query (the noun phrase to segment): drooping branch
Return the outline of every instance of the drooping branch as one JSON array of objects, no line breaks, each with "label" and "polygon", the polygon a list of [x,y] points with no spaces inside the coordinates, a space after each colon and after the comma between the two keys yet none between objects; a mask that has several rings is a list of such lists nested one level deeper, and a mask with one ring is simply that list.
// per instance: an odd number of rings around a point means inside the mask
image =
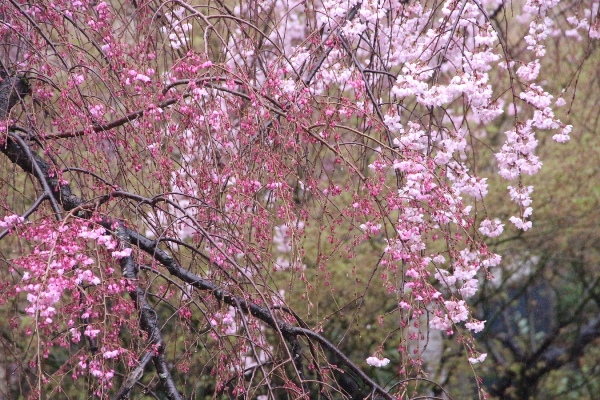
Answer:
[{"label": "drooping branch", "polygon": [[62,212],[58,203],[52,194],[53,190],[49,184],[47,177],[46,179],[47,174],[42,169],[30,149],[23,140],[23,139],[13,133],[9,133],[9,138],[19,145],[22,150],[30,161],[33,169],[31,172],[35,175],[42,186],[44,193],[44,197],[50,201],[53,210],[54,210],[56,219],[60,221]]},{"label": "drooping branch", "polygon": [[[53,133],[44,135],[44,139],[48,140],[55,139],[62,139],[80,137],[92,132],[102,132],[125,125],[134,121],[143,116],[146,110],[137,110],[123,117],[104,124],[95,125],[91,127],[69,132],[57,133]],[[176,103],[180,99],[173,98],[161,102],[156,106],[160,109],[168,107]]]},{"label": "drooping branch", "polygon": [[[51,245],[26,236],[31,232],[42,232],[75,245],[60,261],[75,263],[83,256],[90,270],[77,264],[65,274],[45,266],[57,258],[40,257],[41,289],[51,289],[45,277],[64,276],[68,292],[81,298],[71,306],[53,296],[57,317],[39,325],[49,331],[81,317],[80,335],[101,320],[87,316],[87,305],[108,316],[104,323],[125,321],[108,310],[135,306],[138,317],[129,327],[142,335],[137,368],[131,367],[115,399],[129,396],[151,360],[170,399],[179,396],[164,353],[167,347],[183,355],[178,366],[184,372],[195,359],[212,359],[190,367],[215,373],[217,386],[225,379],[233,397],[253,397],[286,389],[291,397],[338,390],[343,398],[385,398],[404,389],[380,386],[319,330],[356,303],[355,325],[345,326],[341,340],[364,359],[364,341],[382,338],[376,358],[400,352],[398,375],[405,378],[425,371],[420,362],[430,338],[409,358],[404,342],[428,329],[477,331],[484,326],[466,300],[478,289],[477,274],[500,261],[483,240],[503,231],[483,200],[491,157],[481,157],[480,146],[503,147],[497,158],[500,175],[525,189],[521,176],[539,170],[534,130],[565,128],[555,141],[568,140],[569,128],[553,115],[552,80],[542,85],[537,72],[552,24],[551,0],[536,10],[528,0],[522,9],[531,18],[530,35],[509,49],[501,29],[492,21],[502,6],[488,14],[482,1],[386,2],[242,2],[233,12],[220,0],[210,6],[185,1],[151,2],[106,1],[80,6],[59,0],[51,7],[12,0],[0,10],[2,24],[0,108],[0,148],[12,163],[4,166],[13,181],[0,208],[32,221],[0,233],[0,240],[12,231],[25,248]],[[584,326],[579,348],[561,344],[558,329],[539,340],[530,328],[529,349],[508,336],[503,344],[521,358],[523,368],[545,373],[538,361],[551,368],[584,349],[599,335],[597,325]],[[326,287],[354,261],[362,264],[362,246],[381,246],[388,245],[367,283],[361,278],[370,268],[352,265],[359,290],[333,293],[355,299],[323,318],[323,271]],[[362,331],[357,317],[370,313],[362,305],[377,288],[371,283],[377,271],[388,293],[376,299],[398,303],[381,317],[379,330],[401,323],[383,337],[378,331],[351,338],[350,331]],[[313,330],[280,304],[286,297],[296,305],[297,295],[273,295],[288,276],[281,269],[290,271],[290,289],[304,284],[308,318],[320,320]],[[116,239],[126,249],[136,248],[136,256],[119,257],[122,275],[117,286],[131,297],[113,304],[113,261],[108,254]],[[528,230],[531,196],[510,193],[520,212],[509,219],[519,229]],[[29,293],[30,265],[37,253],[14,253],[24,279],[8,287]],[[10,110],[27,93],[26,82],[12,75],[18,70],[36,77],[32,107]],[[245,354],[260,359],[276,341],[278,353],[269,364],[261,362],[248,376],[241,367]],[[75,161],[73,170],[90,175],[81,186],[64,184],[61,175]],[[597,20],[590,13],[569,36],[586,25],[589,37],[600,36]],[[97,387],[108,390],[114,361],[92,355],[108,373]],[[184,348],[169,340],[172,327],[189,326]],[[118,344],[124,332],[103,329],[105,349]],[[40,345],[70,346],[69,330]],[[204,335],[219,346],[193,355],[188,349],[202,344]],[[459,335],[467,354],[477,354],[474,337]],[[514,114],[492,123],[504,110],[512,90]],[[162,302],[175,311],[163,325],[158,322]],[[64,222],[59,224],[36,218],[49,210]],[[74,284],[80,273],[93,273],[93,281]],[[427,319],[408,325],[417,312],[427,312]],[[504,145],[494,135],[509,124]],[[490,129],[495,137],[485,141],[477,134]],[[7,215],[1,226],[10,226],[19,216]],[[152,279],[141,279],[138,269],[152,271]],[[369,365],[384,366],[388,361],[367,358]],[[86,239],[101,234],[97,249]],[[522,50],[524,57],[510,58],[511,49]],[[160,237],[142,235],[148,226]],[[33,205],[14,204],[26,196]],[[31,128],[35,135],[10,124]],[[206,327],[197,335],[196,323]]]},{"label": "drooping branch", "polygon": [[[135,245],[158,261],[173,275],[199,290],[211,293],[214,298],[258,319],[281,334],[290,345],[294,364],[301,379],[304,375],[301,360],[301,347],[298,341],[298,335],[314,340],[330,352],[351,371],[360,377],[371,390],[386,399],[390,400],[394,397],[389,394],[350,360],[336,347],[319,334],[309,329],[296,327],[275,317],[272,309],[248,301],[230,293],[211,281],[202,278],[182,267],[169,255],[158,247],[158,242],[150,240],[137,232],[122,225],[119,221],[104,217],[101,224],[108,230],[116,229],[113,233],[121,242],[123,246]],[[11,135],[2,150],[7,157],[26,172],[35,176],[39,182],[46,181],[48,186],[54,189],[51,192],[54,200],[67,212],[76,210],[76,216],[87,219],[92,215],[84,209],[86,202],[72,193],[70,186],[59,181],[53,172],[51,165],[34,153],[22,138],[18,141]],[[146,301],[145,291],[136,283],[133,290],[129,292],[139,314],[140,328],[148,334],[148,343],[154,353],[153,360],[161,381],[170,399],[177,399],[181,398],[167,366],[164,356],[165,343],[161,335],[156,314]],[[123,276],[132,282],[135,282],[139,268],[131,255],[120,260]],[[12,97],[12,88],[0,93]],[[14,96],[10,107],[14,106],[20,97]],[[128,392],[125,385],[121,392],[125,396]],[[343,386],[344,382],[338,382]]]},{"label": "drooping branch", "polygon": [[[136,284],[134,288],[129,294],[135,304],[139,317],[139,323],[142,330],[148,334],[148,346],[154,354],[153,361],[159,378],[166,391],[168,398],[174,400],[184,400],[176,387],[169,369],[166,362],[164,354],[166,345],[161,333],[157,314],[147,301],[146,296],[146,291]],[[140,268],[134,260],[132,255],[121,258],[120,263],[123,275],[127,279],[131,282],[136,282]],[[116,230],[116,235],[121,241],[121,245],[126,248],[130,247],[126,240],[126,230],[120,223]],[[112,224],[103,223],[105,229],[110,230]]]},{"label": "drooping branch", "polygon": [[215,298],[244,312],[250,314],[281,333],[285,339],[293,344],[297,336],[304,336],[317,342],[333,354],[349,369],[356,374],[374,391],[385,398],[392,399],[393,397],[382,388],[349,359],[334,345],[329,342],[321,335],[309,329],[295,327],[286,322],[274,317],[272,310],[233,295],[210,281],[202,278],[182,267],[170,256],[163,250],[157,247],[157,243],[143,236],[131,229],[127,229],[130,242],[151,256],[167,268],[170,273],[183,281],[200,290],[210,292]]},{"label": "drooping branch", "polygon": [[[84,202],[77,196],[73,194],[69,186],[60,182],[58,177],[52,173],[51,166],[44,160],[32,151],[22,138],[10,133],[5,144],[0,150],[14,163],[18,165],[26,172],[35,176],[44,189],[45,196],[50,199],[58,217],[60,213],[59,204],[67,212],[81,206]],[[175,386],[173,379],[164,357],[164,341],[161,334],[156,314],[146,300],[145,292],[138,284],[134,284],[134,289],[129,293],[136,306],[139,316],[140,326],[148,335],[149,346],[154,354],[153,359],[159,378],[165,389],[169,399],[178,400],[182,398]],[[4,117],[8,112],[26,93],[24,89],[25,85],[21,79],[15,77],[4,80],[0,86],[0,102],[3,106],[0,112],[0,117]],[[131,282],[136,282],[139,268],[130,255],[120,260],[123,276]],[[124,228],[120,225],[116,233],[117,238],[123,239]],[[106,228],[111,228],[116,221],[105,221]]]},{"label": "drooping branch", "polygon": [[35,153],[30,150],[28,146],[19,145],[15,139],[8,137],[4,145],[0,146],[0,151],[8,157],[12,163],[16,164],[27,173],[34,174],[34,171],[39,170],[39,176],[43,176],[43,182],[39,182],[42,186],[47,185],[49,188],[53,198],[58,202],[64,211],[68,212],[80,206],[83,202],[76,196],[72,192],[69,186],[61,183],[57,174],[52,173],[52,166]]}]

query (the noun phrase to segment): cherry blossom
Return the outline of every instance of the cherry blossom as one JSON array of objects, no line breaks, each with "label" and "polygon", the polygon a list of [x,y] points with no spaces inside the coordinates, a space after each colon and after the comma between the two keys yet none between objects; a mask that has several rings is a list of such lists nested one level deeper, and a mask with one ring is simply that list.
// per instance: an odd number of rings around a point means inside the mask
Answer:
[{"label": "cherry blossom", "polygon": [[[505,225],[486,204],[494,173],[509,181],[510,229],[532,230],[535,202],[529,176],[539,173],[544,160],[536,151],[543,134],[560,143],[568,141],[574,128],[559,119],[569,92],[556,93],[546,81],[547,38],[562,33],[570,40],[600,37],[597,17],[590,11],[559,10],[558,0],[533,0],[513,5],[525,32],[516,46],[489,13],[504,6],[500,1],[446,0],[436,4],[418,1],[262,1],[200,6],[181,0],[161,4],[56,0],[46,7],[16,1],[0,6],[7,49],[13,45],[20,51],[3,54],[1,94],[0,124],[3,157],[14,164],[15,182],[36,182],[22,188],[8,187],[9,199],[2,201],[1,235],[20,244],[10,259],[11,288],[23,303],[30,334],[39,342],[38,358],[58,347],[71,351],[63,370],[73,369],[74,380],[86,374],[96,396],[108,398],[117,370],[135,383],[151,359],[167,398],[181,398],[174,376],[188,372],[199,340],[211,357],[203,367],[214,381],[214,396],[261,396],[275,385],[291,397],[308,396],[316,385],[349,394],[333,371],[351,373],[376,396],[391,398],[401,394],[396,386],[388,393],[325,337],[329,322],[320,311],[323,293],[346,293],[348,282],[338,270],[348,268],[356,296],[374,295],[398,306],[371,326],[383,340],[365,363],[378,368],[406,358],[403,343],[431,328],[462,337],[464,363],[484,362],[473,335],[485,329],[469,303],[502,259],[490,250],[488,240],[504,236]],[[393,365],[400,379],[412,379],[403,367]],[[564,11],[567,26],[564,30],[557,16]],[[419,354],[410,362],[420,371]],[[38,360],[40,382],[46,370]],[[368,284],[357,277],[367,271]],[[500,141],[490,138],[500,128]]]},{"label": "cherry blossom", "polygon": [[481,223],[479,230],[483,235],[490,237],[497,237],[501,235],[503,231],[504,224],[501,224],[499,219],[493,219],[495,220],[486,219],[483,221]]},{"label": "cherry blossom", "polygon": [[483,362],[487,357],[487,353],[481,353],[479,356],[475,357],[471,357],[470,356],[469,361],[471,364],[475,364]]},{"label": "cherry blossom", "polygon": [[368,357],[366,360],[367,364],[368,364],[375,367],[383,367],[387,366],[390,362],[390,360],[386,358],[380,358],[373,356],[372,357]]}]

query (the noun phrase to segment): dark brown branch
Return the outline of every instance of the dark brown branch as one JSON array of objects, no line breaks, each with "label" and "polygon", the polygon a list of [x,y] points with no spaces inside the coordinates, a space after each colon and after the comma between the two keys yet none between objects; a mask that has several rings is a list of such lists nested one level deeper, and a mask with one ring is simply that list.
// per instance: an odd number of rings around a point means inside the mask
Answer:
[{"label": "dark brown branch", "polygon": [[[523,369],[522,374],[518,374],[514,371],[510,370],[495,383],[490,389],[490,393],[501,398],[527,398],[531,390],[536,389],[536,383],[546,374],[551,371],[558,369],[582,356],[586,347],[596,340],[600,335],[600,316],[597,316],[582,327],[576,337],[572,342],[573,346],[563,347],[557,346],[549,348],[537,358],[536,364]],[[507,389],[517,386],[517,397],[509,397],[507,394]]]},{"label": "dark brown branch", "polygon": [[[134,290],[129,292],[138,312],[140,328],[147,333],[150,351],[154,353],[153,361],[162,385],[166,392],[168,400],[184,400],[176,387],[164,356],[165,344],[159,326],[157,314],[147,301],[146,292],[136,283]],[[139,270],[139,266],[134,260],[132,255],[121,258],[120,263],[122,270],[122,275],[131,282],[136,282]],[[127,240],[128,238],[125,228],[120,223],[115,234],[121,241],[121,245],[126,248],[130,248]],[[112,221],[101,224],[108,230],[111,229]]]},{"label": "dark brown branch", "polygon": [[139,365],[132,371],[130,373],[125,381],[119,390],[111,399],[114,400],[118,400],[128,398],[129,394],[134,386],[139,380],[143,376],[144,370],[148,363],[153,359],[154,355],[154,351],[148,351],[141,357],[139,361]]},{"label": "dark brown branch", "polygon": [[[51,133],[43,136],[44,139],[58,139],[71,138],[83,136],[91,132],[97,132],[106,131],[129,123],[143,116],[146,110],[138,110],[118,119],[105,124],[91,126],[91,127],[75,131],[60,133]],[[162,109],[176,103],[180,99],[169,99],[159,103],[157,107]]]},{"label": "dark brown branch", "polygon": [[[62,215],[62,210],[53,195],[53,188],[50,187],[48,179],[48,171],[42,171],[41,167],[28,146],[23,139],[21,139],[17,134],[9,133],[9,142],[12,143],[11,140],[14,140],[22,150],[30,161],[32,168],[29,172],[33,174],[37,177],[40,184],[42,185],[45,197],[50,201],[53,210],[58,221],[62,220],[61,213]],[[7,145],[7,149],[13,146]]]},{"label": "dark brown branch", "polygon": [[14,76],[10,76],[4,71],[0,69],[0,120],[7,118],[9,111],[16,105],[18,101],[26,96],[30,89],[28,84],[24,79]]}]

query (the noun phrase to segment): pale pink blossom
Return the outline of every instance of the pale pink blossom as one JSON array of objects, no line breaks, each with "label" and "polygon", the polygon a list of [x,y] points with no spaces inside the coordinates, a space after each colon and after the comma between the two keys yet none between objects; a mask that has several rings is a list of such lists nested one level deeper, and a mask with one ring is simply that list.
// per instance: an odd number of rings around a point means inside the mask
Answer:
[{"label": "pale pink blossom", "polygon": [[137,74],[134,79],[145,83],[151,82],[151,78],[146,75],[139,73],[141,74]]},{"label": "pale pink blossom", "polygon": [[519,229],[526,231],[532,227],[532,222],[530,221],[525,221],[519,217],[513,216],[511,218],[510,216],[510,221]]},{"label": "pale pink blossom", "polygon": [[84,75],[81,74],[77,74],[73,76],[73,83],[77,86],[81,85],[85,80],[85,79]]},{"label": "pale pink blossom", "polygon": [[503,231],[504,224],[500,223],[500,220],[496,218],[492,221],[487,219],[481,222],[479,230],[483,235],[490,237],[498,237]]},{"label": "pale pink blossom", "polygon": [[591,28],[589,31],[589,37],[592,39],[600,39],[600,22],[596,22]]},{"label": "pale pink blossom", "polygon": [[552,139],[556,141],[557,142],[562,143],[566,142],[570,140],[570,134],[572,129],[572,125],[566,125],[561,131],[561,132],[562,133],[553,135]]},{"label": "pale pink blossom", "polygon": [[92,325],[88,325],[83,333],[87,336],[91,338],[95,338],[100,332],[100,330],[98,329],[94,329],[90,326]]},{"label": "pale pink blossom", "polygon": [[477,291],[479,287],[479,283],[477,279],[469,279],[465,281],[463,285],[458,291],[461,295],[464,298],[468,298],[474,296]]},{"label": "pale pink blossom", "polygon": [[402,309],[408,309],[412,308],[410,304],[405,301],[401,301],[400,303],[399,301],[399,307]]},{"label": "pale pink blossom", "polygon": [[131,248],[124,248],[124,249],[120,251],[116,251],[112,252],[112,257],[118,259],[119,259],[131,256],[132,250]]},{"label": "pale pink blossom", "polygon": [[443,255],[439,254],[432,258],[433,259],[431,260],[437,264],[444,264],[446,261],[445,257]]},{"label": "pale pink blossom", "polygon": [[390,361],[390,360],[386,358],[382,358],[371,356],[373,357],[368,357],[366,360],[367,364],[368,364],[375,367],[384,367],[388,365]]},{"label": "pale pink blossom", "polygon": [[116,358],[121,352],[118,348],[117,350],[113,350],[111,351],[107,350],[103,350],[103,358],[108,359]]},{"label": "pale pink blossom", "polygon": [[457,301],[446,301],[444,302],[446,310],[447,310],[448,316],[452,322],[456,323],[464,321],[468,318],[468,311],[464,300]]},{"label": "pale pink blossom", "polygon": [[525,65],[520,66],[517,71],[517,75],[522,79],[526,81],[532,81],[536,79],[539,74],[540,70],[540,64],[538,59]]},{"label": "pale pink blossom", "polygon": [[473,321],[465,324],[465,327],[470,330],[471,330],[476,333],[480,332],[484,329],[486,321],[471,320]]},{"label": "pale pink blossom", "polygon": [[487,357],[487,353],[482,353],[477,357],[471,357],[468,359],[471,364],[475,364],[483,362],[486,358]]},{"label": "pale pink blossom", "polygon": [[546,92],[539,86],[535,84],[531,84],[528,90],[519,94],[520,98],[528,102],[534,106],[539,109],[544,109],[549,106],[550,106],[553,96]]},{"label": "pale pink blossom", "polygon": [[0,228],[6,228],[10,229],[15,226],[23,222],[24,220],[21,216],[14,214],[12,215],[8,215],[3,218],[3,220],[0,220]]}]

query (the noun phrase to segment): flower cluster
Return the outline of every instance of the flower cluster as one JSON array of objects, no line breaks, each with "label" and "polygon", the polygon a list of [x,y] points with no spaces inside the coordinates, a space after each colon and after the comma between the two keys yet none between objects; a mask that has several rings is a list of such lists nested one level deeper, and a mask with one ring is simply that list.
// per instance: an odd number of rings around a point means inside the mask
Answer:
[{"label": "flower cluster", "polygon": [[161,27],[161,31],[168,36],[170,46],[174,49],[179,49],[187,46],[190,39],[192,27],[190,23],[184,21],[183,15],[186,10],[182,7],[177,7],[170,12],[164,13],[169,25]]},{"label": "flower cluster", "polygon": [[[26,231],[21,234],[37,244],[30,255],[15,260],[15,264],[23,270],[22,287],[18,289],[27,293],[27,299],[30,304],[26,309],[27,314],[39,319],[39,323],[46,325],[52,324],[57,313],[56,305],[64,297],[66,292],[71,292],[81,285],[91,285],[96,286],[101,284],[100,274],[112,273],[113,268],[106,268],[103,272],[95,266],[96,260],[88,255],[87,245],[92,243],[111,251],[118,245],[111,235],[107,235],[105,229],[101,227],[92,228],[77,222],[62,226],[57,230],[48,222],[35,225],[28,225]],[[125,255],[120,252],[113,252],[113,257],[117,259]],[[131,248],[123,251],[130,255]],[[89,336],[97,335],[90,332]]]}]

